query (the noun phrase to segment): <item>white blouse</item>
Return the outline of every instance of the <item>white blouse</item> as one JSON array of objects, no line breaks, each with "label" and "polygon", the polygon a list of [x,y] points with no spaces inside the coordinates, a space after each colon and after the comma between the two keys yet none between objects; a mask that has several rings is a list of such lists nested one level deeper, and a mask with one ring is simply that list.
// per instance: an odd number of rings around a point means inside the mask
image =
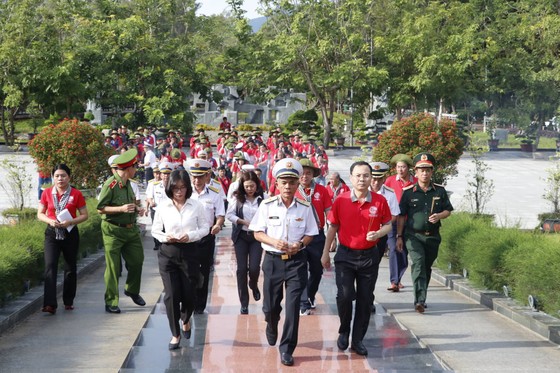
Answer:
[{"label": "white blouse", "polygon": [[[247,199],[246,200],[242,207],[243,216],[243,220],[250,222],[256,213],[259,207],[258,202],[258,198],[255,198],[252,202]],[[228,209],[226,213],[226,219],[233,223],[232,224],[236,225],[239,218],[236,214],[237,201],[236,197],[229,202]],[[248,231],[248,227],[243,224],[242,230]]]},{"label": "white blouse", "polygon": [[[179,212],[171,200],[167,201],[162,205],[157,208],[152,226],[152,236],[162,243],[168,242],[168,236],[179,238],[185,234],[189,235],[189,242],[193,242],[198,241],[209,233],[211,227],[206,220],[204,208],[199,201],[189,198]],[[165,233],[163,230],[165,227]]]}]

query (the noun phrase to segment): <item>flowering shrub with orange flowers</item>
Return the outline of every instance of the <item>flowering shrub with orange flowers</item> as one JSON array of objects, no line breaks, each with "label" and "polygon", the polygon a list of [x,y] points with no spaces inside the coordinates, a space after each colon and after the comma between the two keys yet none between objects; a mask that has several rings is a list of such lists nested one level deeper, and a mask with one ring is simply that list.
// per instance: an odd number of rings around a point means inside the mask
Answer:
[{"label": "flowering shrub with orange flowers", "polygon": [[64,163],[71,169],[71,183],[79,188],[96,188],[103,179],[107,177],[108,173],[107,158],[114,154],[114,150],[104,145],[104,138],[101,132],[88,123],[76,120],[65,119],[56,124],[51,124],[43,128],[29,143],[29,153],[35,161],[40,172],[50,174],[55,164]]},{"label": "flowering shrub with orange flowers", "polygon": [[428,114],[423,113],[410,116],[394,123],[390,129],[379,136],[379,142],[374,151],[373,160],[389,163],[393,156],[400,153],[407,154],[412,158],[420,152],[427,152],[432,154],[436,160],[435,171],[432,180],[437,183],[444,183],[448,178],[457,174],[457,163],[463,152],[464,142],[461,137],[460,131],[453,121],[444,118],[437,124],[434,117]]}]

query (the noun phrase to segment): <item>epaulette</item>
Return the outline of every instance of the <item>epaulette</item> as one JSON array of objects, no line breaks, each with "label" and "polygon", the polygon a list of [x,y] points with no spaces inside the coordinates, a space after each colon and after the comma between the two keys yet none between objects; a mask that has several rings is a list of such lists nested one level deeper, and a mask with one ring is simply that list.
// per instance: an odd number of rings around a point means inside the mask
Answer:
[{"label": "epaulette", "polygon": [[152,179],[148,181],[148,184],[155,184],[161,182],[159,181],[154,180],[156,179]]},{"label": "epaulette", "polygon": [[389,191],[394,193],[395,192],[394,189],[385,185],[384,184],[384,188]]},{"label": "epaulette", "polygon": [[414,187],[415,185],[416,184],[412,184],[408,186],[403,188],[402,190],[404,191]]},{"label": "epaulette", "polygon": [[278,196],[272,196],[274,197],[270,197],[262,202],[263,203],[268,204],[278,200]]},{"label": "epaulette", "polygon": [[222,186],[222,184],[219,180],[215,179],[211,179],[212,182],[220,186]]},{"label": "epaulette", "polygon": [[444,188],[444,185],[435,183],[433,183],[433,185],[441,188]]},{"label": "epaulette", "polygon": [[308,202],[302,199],[298,198],[296,198],[296,202],[308,207],[310,206],[310,202]]},{"label": "epaulette", "polygon": [[208,189],[214,192],[219,194],[219,189],[215,187],[210,185],[209,187],[208,185]]},{"label": "epaulette", "polygon": [[118,182],[116,181],[118,180],[114,180],[109,184],[109,188],[112,189],[116,186]]},{"label": "epaulette", "polygon": [[161,184],[162,182],[161,180],[159,181],[150,180],[150,184],[151,182],[154,186],[157,185]]}]

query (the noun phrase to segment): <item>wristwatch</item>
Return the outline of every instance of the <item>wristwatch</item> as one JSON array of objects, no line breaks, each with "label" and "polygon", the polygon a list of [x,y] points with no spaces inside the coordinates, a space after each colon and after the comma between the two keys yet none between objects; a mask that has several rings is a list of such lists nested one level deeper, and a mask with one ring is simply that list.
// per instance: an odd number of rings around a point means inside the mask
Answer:
[{"label": "wristwatch", "polygon": [[303,243],[303,240],[300,240],[299,243],[301,243],[300,251],[301,250],[305,247],[304,241]]},{"label": "wristwatch", "polygon": [[402,234],[396,234],[396,238],[402,238]]}]

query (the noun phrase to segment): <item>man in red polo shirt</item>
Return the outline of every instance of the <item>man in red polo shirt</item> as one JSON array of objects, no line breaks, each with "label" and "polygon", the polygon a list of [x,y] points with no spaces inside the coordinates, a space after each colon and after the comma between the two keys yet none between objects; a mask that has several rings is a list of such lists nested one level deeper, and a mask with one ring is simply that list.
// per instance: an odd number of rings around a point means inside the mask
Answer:
[{"label": "man in red polo shirt", "polygon": [[315,306],[315,297],[319,287],[322,276],[323,270],[321,262],[322,253],[325,240],[324,228],[325,224],[325,215],[329,212],[332,205],[332,201],[325,187],[315,182],[314,178],[318,176],[320,172],[319,168],[315,167],[311,161],[306,158],[301,158],[300,163],[304,169],[300,177],[298,189],[295,196],[306,201],[311,203],[319,234],[313,238],[313,241],[306,247],[309,275],[307,285],[302,294],[300,305],[300,315],[310,315]]},{"label": "man in red polo shirt", "polygon": [[362,342],[369,324],[374,286],[374,281],[377,277],[380,258],[379,251],[377,244],[380,238],[386,235],[391,229],[392,216],[386,200],[383,196],[369,191],[372,175],[371,165],[364,161],[357,161],[350,168],[350,180],[354,189],[339,196],[334,202],[331,210],[328,215],[328,220],[331,225],[328,230],[321,260],[324,268],[327,269],[331,267],[329,250],[336,234],[340,243],[334,258],[337,290],[337,307],[340,320],[339,335],[337,342],[338,348],[342,350],[348,349],[352,317],[352,301],[356,301],[354,322],[352,328],[352,340],[351,349],[360,355],[367,356],[368,351]]}]

